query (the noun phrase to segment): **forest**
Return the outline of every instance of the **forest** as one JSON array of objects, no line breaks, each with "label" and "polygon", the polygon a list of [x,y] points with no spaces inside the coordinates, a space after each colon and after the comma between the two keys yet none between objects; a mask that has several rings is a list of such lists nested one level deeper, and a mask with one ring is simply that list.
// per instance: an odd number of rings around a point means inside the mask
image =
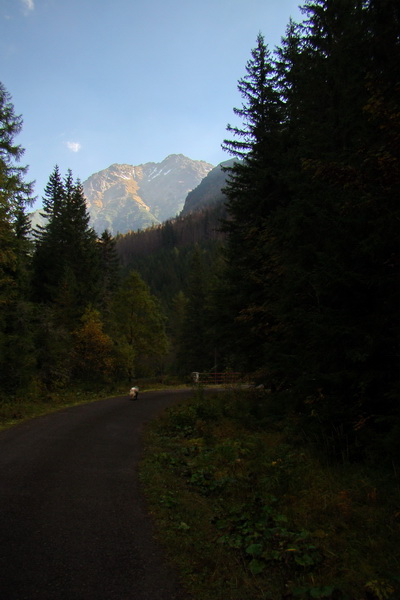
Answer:
[{"label": "forest", "polygon": [[400,453],[399,395],[400,391],[400,245],[399,169],[400,117],[398,66],[400,62],[400,7],[394,0],[305,0],[302,23],[290,22],[278,48],[270,49],[260,32],[238,85],[239,108],[234,108],[235,125],[228,125],[223,147],[235,161],[226,171],[225,203],[167,222],[163,226],[113,239],[106,230],[99,238],[91,228],[80,181],[69,171],[64,176],[55,165],[43,194],[43,211],[47,224],[30,233],[27,212],[32,203],[32,185],[27,180],[27,167],[19,166],[24,151],[15,140],[22,127],[22,118],[16,114],[9,91],[0,86],[0,391],[3,401],[14,402],[21,396],[46,394],[75,385],[91,388],[153,376],[187,379],[191,371],[232,370],[268,390],[277,415],[296,415],[298,427],[310,433],[333,458],[344,454],[358,461],[371,456],[384,462],[397,461]]}]

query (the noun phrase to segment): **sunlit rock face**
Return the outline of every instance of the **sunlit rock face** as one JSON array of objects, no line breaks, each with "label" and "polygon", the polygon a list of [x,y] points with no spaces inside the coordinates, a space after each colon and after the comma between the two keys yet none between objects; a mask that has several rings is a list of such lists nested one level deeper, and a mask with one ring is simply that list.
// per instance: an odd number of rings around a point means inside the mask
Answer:
[{"label": "sunlit rock face", "polygon": [[195,188],[214,167],[204,161],[192,160],[182,155],[173,154],[164,159],[161,163],[147,163],[136,166],[124,164],[115,164],[91,176],[83,183],[83,187],[92,225],[99,235],[107,228],[112,235],[145,228],[162,222],[179,214],[183,207],[188,193]]}]

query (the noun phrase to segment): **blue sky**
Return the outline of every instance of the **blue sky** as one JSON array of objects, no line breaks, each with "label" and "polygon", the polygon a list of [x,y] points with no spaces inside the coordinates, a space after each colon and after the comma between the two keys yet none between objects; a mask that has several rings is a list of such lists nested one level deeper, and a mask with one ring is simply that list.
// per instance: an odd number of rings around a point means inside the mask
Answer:
[{"label": "blue sky", "polygon": [[228,122],[233,122],[233,107],[242,104],[236,83],[245,73],[245,66],[260,30],[271,50],[280,43],[290,17],[300,21],[299,0],[0,0],[0,80],[11,95],[16,114],[22,114],[24,124],[22,133],[14,140],[26,149],[21,164],[29,165],[28,180],[36,180],[35,191],[39,203],[49,176],[57,163],[63,175],[69,169],[82,180],[114,163],[137,164],[162,161],[168,154],[181,153],[193,159],[204,160],[214,165],[230,158],[221,148]]}]

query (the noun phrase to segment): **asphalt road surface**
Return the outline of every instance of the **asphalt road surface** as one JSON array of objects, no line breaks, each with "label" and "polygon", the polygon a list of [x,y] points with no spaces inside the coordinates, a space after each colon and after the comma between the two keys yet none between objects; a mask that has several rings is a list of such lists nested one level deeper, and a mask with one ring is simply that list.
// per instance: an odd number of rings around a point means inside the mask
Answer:
[{"label": "asphalt road surface", "polygon": [[160,547],[155,540],[151,522],[138,488],[137,467],[141,452],[140,435],[143,425],[172,403],[191,393],[184,391],[145,392],[135,401],[119,397],[71,408],[26,422],[0,433],[0,600],[171,600],[187,598],[179,587],[177,576],[167,563]]}]

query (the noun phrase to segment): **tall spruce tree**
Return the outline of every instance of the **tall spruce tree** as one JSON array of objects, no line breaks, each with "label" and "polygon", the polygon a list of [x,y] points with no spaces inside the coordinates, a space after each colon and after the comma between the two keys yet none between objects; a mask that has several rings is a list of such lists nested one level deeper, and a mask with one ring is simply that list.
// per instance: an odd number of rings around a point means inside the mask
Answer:
[{"label": "tall spruce tree", "polygon": [[361,183],[360,171],[364,171],[366,147],[370,156],[378,138],[385,155],[389,140],[388,131],[378,136],[367,115],[370,99],[369,82],[376,79],[378,71],[374,66],[373,51],[376,41],[371,10],[364,2],[309,0],[303,10],[306,20],[301,29],[301,42],[290,73],[290,102],[295,121],[290,125],[294,150],[293,199],[290,206],[271,223],[284,276],[278,294],[286,301],[273,300],[274,313],[284,334],[269,347],[268,361],[281,366],[280,373],[289,375],[294,396],[308,398],[301,411],[318,417],[319,432],[331,440],[332,451],[341,452],[344,444],[363,435],[360,423],[373,422],[373,414],[385,412],[383,400],[389,376],[388,357],[393,356],[394,340],[387,346],[389,327],[381,315],[389,313],[384,308],[395,289],[385,285],[385,263],[393,252],[398,235],[393,228],[394,211],[387,220],[387,200],[382,188],[372,202],[372,187]]},{"label": "tall spruce tree", "polygon": [[75,293],[78,304],[82,310],[90,303],[95,304],[98,300],[100,281],[100,270],[97,235],[90,225],[90,216],[88,212],[82,185],[79,179],[75,183],[69,170],[65,182],[66,197],[65,208],[63,212],[64,228],[66,240],[66,264],[71,268],[75,281]]},{"label": "tall spruce tree", "polygon": [[0,384],[2,388],[11,391],[28,383],[31,376],[34,359],[31,325],[31,307],[27,300],[29,281],[28,273],[29,267],[29,245],[28,236],[29,228],[27,220],[26,208],[33,203],[32,192],[32,184],[24,181],[28,168],[18,164],[24,152],[23,148],[14,141],[22,128],[22,118],[15,114],[11,98],[4,86],[0,82],[0,310]]},{"label": "tall spruce tree", "polygon": [[[399,57],[398,8],[389,0],[385,3],[332,0],[308,0],[303,9],[306,19],[302,25],[290,24],[281,48],[277,51],[273,79],[282,104],[281,127],[267,133],[267,141],[279,151],[272,159],[269,151],[261,152],[260,171],[270,184],[267,195],[260,194],[262,178],[252,168],[258,150],[269,147],[256,138],[240,166],[228,185],[229,208],[232,222],[228,224],[229,290],[235,277],[245,282],[235,299],[234,308],[245,333],[258,335],[260,352],[266,371],[296,404],[296,411],[303,414],[309,427],[329,443],[331,452],[342,454],[352,440],[366,438],[384,424],[397,423],[398,410],[393,401],[399,388],[397,372],[399,328],[397,310],[399,295],[394,275],[398,252],[399,222],[395,191],[398,187],[399,125],[398,121],[399,89],[394,69],[386,68],[382,56]],[[245,148],[232,146],[233,151]]]},{"label": "tall spruce tree", "polygon": [[[352,93],[342,110],[351,116],[351,127],[347,128],[347,142],[344,150],[335,157],[322,156],[305,164],[325,202],[329,201],[331,216],[324,254],[320,251],[320,265],[325,264],[326,272],[313,273],[314,288],[318,290],[319,309],[317,314],[320,333],[313,346],[313,355],[322,357],[316,362],[326,401],[319,403],[321,412],[337,426],[338,422],[349,437],[374,437],[378,431],[391,431],[389,438],[394,440],[399,429],[399,410],[395,400],[399,387],[399,378],[397,374],[398,348],[400,332],[398,315],[399,289],[394,266],[398,259],[399,238],[397,193],[399,182],[399,84],[393,66],[399,59],[399,9],[396,3],[387,2],[354,3],[345,23],[347,31],[351,20],[356,18],[360,33],[350,42],[350,33],[341,37],[352,65],[353,81],[349,87]],[[393,452],[394,445],[386,439],[383,444]],[[356,43],[362,44],[362,51],[356,49]],[[358,87],[358,94],[353,93],[355,83]]]},{"label": "tall spruce tree", "polygon": [[184,313],[179,340],[178,365],[180,373],[185,374],[195,371],[209,371],[214,367],[213,350],[210,345],[209,328],[208,296],[210,281],[210,270],[206,269],[202,252],[199,246],[195,246],[190,263],[190,267],[185,294],[186,300],[184,308]]},{"label": "tall spruce tree", "polygon": [[33,203],[32,192],[33,184],[25,182],[24,178],[27,172],[27,168],[18,164],[24,152],[23,148],[15,143],[14,139],[22,130],[22,117],[15,114],[11,98],[4,86],[0,82],[0,242],[1,246],[0,261],[0,280],[2,292],[0,294],[0,304],[7,303],[17,267],[16,246],[18,245],[16,240],[25,237],[20,227],[17,234],[18,223],[21,223],[27,207]]},{"label": "tall spruce tree", "polygon": [[104,317],[105,321],[109,323],[112,309],[112,300],[115,293],[119,286],[121,278],[119,257],[116,248],[116,242],[108,230],[105,230],[100,237],[98,243],[98,248],[100,256],[100,278],[99,301],[99,305]]},{"label": "tall spruce tree", "polygon": [[36,242],[33,263],[34,274],[33,283],[34,299],[37,301],[49,301],[53,297],[59,274],[60,261],[59,250],[59,241],[61,238],[60,223],[62,206],[64,197],[64,188],[61,175],[57,164],[50,176],[44,191],[44,195],[42,199],[43,209],[40,214],[44,221],[44,225],[38,225],[33,232],[34,238]]},{"label": "tall spruce tree", "polygon": [[[257,45],[252,51],[252,57],[246,65],[246,75],[239,81],[238,88],[244,100],[241,108],[234,109],[235,114],[243,120],[242,126],[228,127],[228,131],[234,134],[234,139],[224,141],[223,147],[239,160],[228,171],[229,177],[224,191],[228,199],[227,206],[229,217],[225,223],[225,229],[228,234],[227,253],[227,293],[231,299],[232,336],[232,345],[241,349],[238,359],[241,368],[254,368],[259,366],[262,355],[257,345],[262,343],[260,325],[265,308],[263,293],[263,282],[268,262],[264,252],[263,233],[269,216],[286,198],[285,185],[281,178],[283,148],[281,144],[282,115],[282,102],[274,81],[274,69],[270,53],[260,33],[257,38]],[[241,340],[240,347],[235,343],[237,339]]]},{"label": "tall spruce tree", "polygon": [[78,179],[75,183],[70,170],[63,181],[56,166],[45,189],[45,195],[43,199],[43,215],[46,219],[46,223],[35,230],[36,246],[34,257],[34,277],[35,297],[39,301],[57,305],[66,318],[69,327],[74,325],[71,321],[83,313],[85,306],[97,300],[99,280],[99,259],[96,234],[90,226],[88,213],[82,187]]},{"label": "tall spruce tree", "polygon": [[[345,288],[344,277],[343,260],[348,249],[350,231],[341,205],[352,199],[337,195],[337,190],[323,181],[319,174],[353,155],[359,140],[365,135],[365,120],[363,116],[363,105],[366,100],[365,76],[368,65],[367,43],[361,2],[343,2],[335,0],[308,0],[302,10],[307,19],[299,26],[291,23],[281,48],[277,54],[276,70],[278,83],[285,105],[285,143],[288,147],[284,176],[290,187],[290,203],[270,220],[266,238],[272,256],[276,257],[277,268],[284,276],[279,277],[276,296],[267,293],[268,303],[272,310],[279,336],[272,336],[267,343],[267,358],[281,378],[285,377],[305,386],[308,394],[318,377],[331,372],[332,378],[337,380],[342,344],[339,331],[343,330],[340,307],[346,302],[338,299],[335,328],[335,308],[332,304],[340,290]],[[329,308],[323,310],[324,302],[328,302]]]}]

